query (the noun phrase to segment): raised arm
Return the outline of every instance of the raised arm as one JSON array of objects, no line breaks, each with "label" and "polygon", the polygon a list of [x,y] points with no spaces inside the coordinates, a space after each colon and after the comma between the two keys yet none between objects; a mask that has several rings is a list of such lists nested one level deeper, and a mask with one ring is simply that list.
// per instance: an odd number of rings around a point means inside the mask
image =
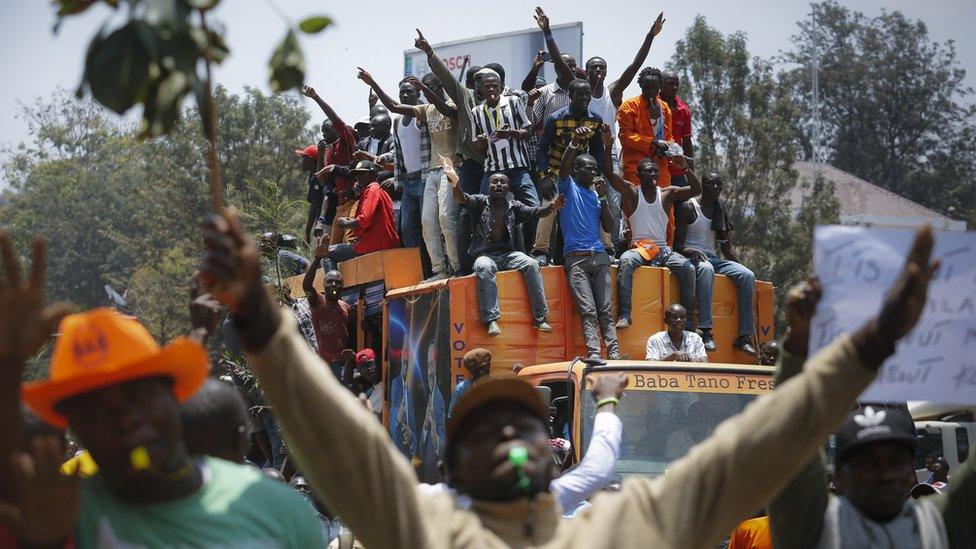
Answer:
[{"label": "raised arm", "polygon": [[449,103],[439,94],[434,93],[430,88],[423,84],[422,80],[414,76],[410,76],[406,79],[417,86],[421,91],[430,104],[434,105],[437,110],[443,115],[453,119],[457,118],[457,109],[455,105]]},{"label": "raised arm", "polygon": [[300,93],[305,96],[315,101],[323,111],[332,124],[337,130],[345,125],[344,121],[341,118],[332,108],[329,104],[324,101],[311,86],[302,86]]},{"label": "raised arm", "polygon": [[[817,452],[769,505],[770,533],[776,547],[815,547],[821,534],[823,519],[829,500],[826,473],[821,454]],[[775,378],[776,387],[780,387],[788,380],[800,374],[807,359],[810,321],[821,296],[822,290],[819,283],[814,277],[790,290],[786,298],[786,306],[789,325],[789,335],[784,341],[777,363]]]},{"label": "raised arm", "polygon": [[46,270],[45,252],[46,248],[44,241],[38,238],[33,241],[31,273],[26,281],[22,276],[19,255],[15,250],[12,239],[7,233],[0,231],[0,253],[4,275],[0,279],[0,397],[0,486],[0,501],[19,502],[15,464],[16,454],[21,448],[21,422],[20,397],[21,383],[27,360],[34,355],[55,331],[61,319],[69,310],[66,304],[61,303],[44,307],[44,281]]},{"label": "raised arm", "polygon": [[314,256],[309,266],[304,275],[302,285],[303,289],[307,296],[312,296],[317,292],[314,286],[315,276],[321,265],[322,260],[328,257],[330,240],[330,235],[324,233],[319,239],[315,246],[314,252]]},{"label": "raised arm", "polygon": [[435,74],[442,84],[449,98],[453,101],[455,105],[462,109],[465,104],[465,94],[469,92],[464,86],[462,77],[461,81],[456,80],[453,75],[440,58],[436,55],[428,42],[420,30],[416,28],[418,36],[415,40],[415,47],[426,54],[431,71]]},{"label": "raised arm", "polygon": [[564,512],[572,512],[584,501],[603,488],[612,480],[614,468],[619,457],[623,426],[621,420],[615,415],[616,405],[611,399],[620,400],[630,377],[623,373],[596,375],[592,392],[593,398],[597,403],[604,402],[595,415],[592,435],[587,448],[586,454],[576,467],[551,482],[550,490],[560,503]]},{"label": "raised arm", "polygon": [[395,101],[387,94],[381,88],[367,71],[361,67],[357,67],[359,72],[357,77],[369,86],[377,95],[380,101],[389,111],[408,116],[415,116],[413,105],[405,105]]},{"label": "raised arm", "polygon": [[619,108],[623,100],[623,93],[633,80],[634,77],[644,63],[649,53],[653,40],[661,30],[665,21],[662,11],[653,23],[651,30],[647,34],[633,61],[624,71],[618,80],[614,81],[608,87],[608,91],[612,102],[615,107]]},{"label": "raised arm", "polygon": [[453,165],[453,163],[450,158],[441,157],[440,161],[445,175],[450,183],[453,196],[457,204],[462,205],[466,204],[468,201],[468,195],[459,187],[459,177]]},{"label": "raised arm", "polygon": [[[878,316],[851,335],[843,335],[807,361],[804,372],[751,404],[740,414],[722,423],[708,439],[692,449],[687,456],[673,463],[668,473],[654,480],[638,479],[624,484],[621,501],[609,503],[605,512],[621,521],[653,521],[663,537],[676,547],[708,547],[728,534],[746,515],[768,503],[816,453],[827,436],[840,425],[858,396],[875,379],[882,362],[894,352],[896,343],[914,327],[925,306],[928,284],[938,265],[928,263],[934,241],[931,229],[927,227],[919,230],[902,274],[886,298]],[[594,502],[592,511],[611,497]],[[754,478],[763,478],[764,482],[756,484]]]},{"label": "raised arm", "polygon": [[541,7],[537,7],[534,17],[538,25],[543,32],[547,47],[549,51],[557,76],[557,85],[564,89],[568,88],[569,84],[575,77],[572,71],[562,58],[561,53],[557,45],[551,32],[549,19]]},{"label": "raised arm", "polygon": [[523,80],[521,85],[521,89],[526,92],[529,92],[534,89],[539,73],[544,65],[542,58],[543,50],[539,50],[534,58],[532,66],[526,76]]},{"label": "raised arm", "polygon": [[[226,213],[209,219],[205,225],[205,254],[200,276],[212,293],[230,309],[250,366],[258,376],[263,391],[281,423],[288,446],[324,504],[341,518],[367,547],[428,547],[433,544],[425,529],[415,485],[417,480],[408,462],[393,446],[383,428],[349,391],[344,388],[306,344],[295,328],[292,315],[283,313],[260,284],[260,265],[257,246],[241,230],[234,213]],[[329,421],[308,421],[315,417],[328,417]]]},{"label": "raised arm", "polygon": [[584,132],[580,131],[585,128],[576,128],[568,145],[563,154],[557,178],[561,181],[566,180],[572,172],[574,162],[577,155],[580,144],[585,141]]},{"label": "raised arm", "polygon": [[602,124],[600,133],[603,143],[603,160],[602,165],[605,178],[612,188],[621,194],[621,205],[624,212],[628,215],[632,214],[636,206],[638,188],[628,183],[620,176],[615,173],[613,169],[612,151],[613,135],[611,127],[607,124]]},{"label": "raised arm", "polygon": [[671,161],[680,168],[684,169],[689,185],[687,186],[669,186],[662,190],[662,199],[666,210],[671,203],[677,201],[684,201],[697,196],[701,193],[702,189],[700,180],[689,165],[686,158],[680,156]]}]

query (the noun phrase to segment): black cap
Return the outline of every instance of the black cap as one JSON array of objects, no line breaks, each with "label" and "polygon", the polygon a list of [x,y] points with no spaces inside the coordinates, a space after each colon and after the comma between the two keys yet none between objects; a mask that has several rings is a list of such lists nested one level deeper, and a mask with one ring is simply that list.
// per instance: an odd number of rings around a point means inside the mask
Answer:
[{"label": "black cap", "polygon": [[882,405],[864,405],[850,414],[835,435],[837,453],[836,462],[840,463],[849,457],[855,450],[869,443],[884,441],[901,442],[913,450],[917,445],[917,437],[914,430],[914,424],[908,412],[906,407],[888,407]]}]

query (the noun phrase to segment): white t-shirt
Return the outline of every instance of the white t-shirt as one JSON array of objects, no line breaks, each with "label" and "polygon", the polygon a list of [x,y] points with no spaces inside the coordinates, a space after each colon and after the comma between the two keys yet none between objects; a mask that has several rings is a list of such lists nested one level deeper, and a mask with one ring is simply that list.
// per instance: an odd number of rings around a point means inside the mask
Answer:
[{"label": "white t-shirt", "polygon": [[614,106],[609,94],[609,90],[605,87],[601,98],[592,97],[589,105],[589,109],[600,116],[604,122],[610,126],[614,139],[612,152],[619,154],[620,146],[617,134],[617,125],[616,120],[617,108]]}]

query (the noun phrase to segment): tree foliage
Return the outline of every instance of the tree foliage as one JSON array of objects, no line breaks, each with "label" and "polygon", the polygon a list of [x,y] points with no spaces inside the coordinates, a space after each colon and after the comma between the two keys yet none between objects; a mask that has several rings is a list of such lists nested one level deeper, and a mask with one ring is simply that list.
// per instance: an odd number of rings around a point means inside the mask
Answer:
[{"label": "tree foliage", "polygon": [[750,57],[744,33],[723,34],[709,25],[705,17],[699,15],[676,46],[676,51],[667,66],[681,78],[681,97],[691,108],[696,139],[696,167],[699,174],[717,172],[723,175],[726,185],[724,202],[735,228],[733,236],[740,258],[763,279],[772,281],[780,292],[809,273],[812,257],[810,246],[814,224],[837,222],[838,210],[831,186],[821,181],[811,183],[812,191],[797,212],[791,211],[790,193],[800,183],[792,166],[800,145],[795,132],[800,112],[788,88],[767,60]]},{"label": "tree foliage", "polygon": [[[44,235],[49,242],[48,293],[51,300],[69,300],[83,309],[107,304],[104,284],[128,293],[133,310],[161,340],[187,330],[187,284],[195,268],[200,244],[200,222],[208,215],[206,143],[199,130],[200,116],[189,109],[167,137],[139,140],[137,128],[120,123],[90,101],[76,101],[63,91],[23,108],[34,140],[11,152],[4,167],[8,188],[0,199],[0,226],[12,234],[21,250],[27,250],[29,240],[36,234]],[[252,88],[233,96],[218,88],[216,95],[221,131],[217,153],[227,180],[227,200],[245,212],[243,223],[254,232],[269,230],[297,231],[302,226],[293,219],[303,211],[305,183],[293,150],[314,142],[307,114],[295,97],[268,96]]]},{"label": "tree foliage", "polygon": [[976,193],[971,182],[976,178],[976,107],[971,101],[973,90],[964,85],[965,71],[959,65],[954,42],[937,43],[931,40],[925,25],[894,10],[872,18],[828,0],[812,6],[812,18],[799,21],[799,33],[793,37],[794,48],[784,55],[785,61],[800,65],[786,76],[791,91],[802,111],[798,127],[805,158],[812,155],[811,61],[816,41],[819,63],[820,112],[823,150],[831,164],[871,182],[948,215],[968,221],[971,226],[976,220]]}]

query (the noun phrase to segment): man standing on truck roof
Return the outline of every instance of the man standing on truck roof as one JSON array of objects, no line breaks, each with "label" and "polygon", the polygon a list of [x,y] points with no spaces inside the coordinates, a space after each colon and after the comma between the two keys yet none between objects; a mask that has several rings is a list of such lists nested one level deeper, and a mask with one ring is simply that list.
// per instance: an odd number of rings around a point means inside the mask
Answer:
[{"label": "man standing on truck roof", "polygon": [[[866,405],[850,413],[835,435],[836,451],[834,479],[841,495],[830,494],[825,483],[824,466],[819,456],[814,456],[769,506],[770,524],[775,548],[914,548],[971,547],[976,537],[976,522],[972,521],[976,491],[976,459],[971,458],[957,477],[957,482],[951,493],[912,500],[908,497],[915,482],[914,457],[917,446],[912,420],[905,408]],[[821,295],[820,283],[813,279],[789,292],[786,303],[790,329],[782,347],[775,383],[775,395],[788,387],[790,378],[800,375],[809,362],[806,358],[811,320]],[[878,319],[877,338],[889,338],[887,354],[893,351],[894,338],[908,332],[908,326]],[[923,298],[916,306],[923,307]]]},{"label": "man standing on truck roof", "polygon": [[[206,248],[202,268],[209,290],[230,309],[251,365],[282,422],[289,447],[323,502],[337,513],[366,546],[443,549],[481,545],[571,547],[624,546],[638,542],[645,546],[707,547],[725,537],[747,514],[771,501],[785,481],[817,453],[823,440],[841,423],[858,395],[875,379],[883,362],[894,353],[895,344],[914,328],[924,309],[929,281],[936,266],[928,264],[933,242],[932,229],[920,229],[903,272],[886,298],[878,315],[852,334],[844,334],[809,360],[804,372],[720,425],[713,435],[656,479],[633,477],[623,483],[620,491],[597,498],[589,510],[568,521],[560,520],[561,511],[549,491],[553,465],[548,443],[548,409],[531,385],[518,379],[491,379],[470,390],[459,402],[447,430],[447,459],[450,481],[474,501],[470,509],[460,508],[450,493],[419,494],[415,472],[360,402],[327,373],[261,285],[256,244],[245,236],[233,211],[213,217],[204,225]],[[330,421],[309,421],[309,417],[329,417]]]},{"label": "man standing on truck roof", "polygon": [[645,360],[691,362],[708,362],[707,354],[700,336],[696,333],[685,330],[687,319],[687,311],[681,304],[675,303],[668,307],[664,315],[664,321],[668,330],[659,332],[649,337],[647,343]]},{"label": "man standing on truck roof", "polygon": [[495,275],[500,270],[517,270],[521,272],[527,288],[533,316],[533,328],[543,332],[551,332],[552,328],[547,321],[548,310],[539,262],[514,248],[517,224],[526,220],[548,216],[562,207],[564,202],[561,196],[545,207],[531,206],[508,199],[509,179],[504,173],[496,173],[489,176],[488,195],[466,193],[459,187],[459,178],[448,159],[444,159],[444,168],[451,185],[455,200],[469,212],[475,224],[469,251],[475,259],[474,269],[477,280],[477,292],[481,317],[490,336],[496,336],[502,333],[498,321],[501,316]]}]

